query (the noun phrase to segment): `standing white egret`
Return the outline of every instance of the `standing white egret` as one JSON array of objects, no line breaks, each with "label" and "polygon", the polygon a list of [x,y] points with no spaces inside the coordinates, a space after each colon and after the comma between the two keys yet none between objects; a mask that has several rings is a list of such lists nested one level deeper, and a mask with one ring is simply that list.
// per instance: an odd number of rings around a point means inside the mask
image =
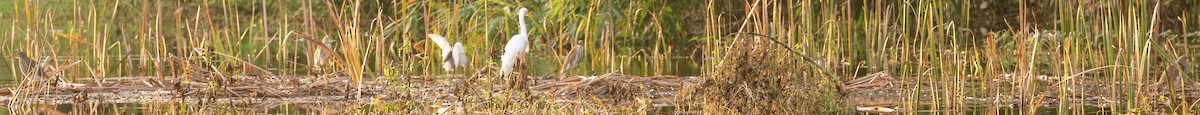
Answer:
[{"label": "standing white egret", "polygon": [[461,68],[465,66],[467,62],[467,59],[465,54],[464,47],[460,42],[456,42],[455,46],[451,46],[446,38],[442,36],[435,34],[426,34],[430,39],[442,49],[443,68],[450,71],[456,68]]},{"label": "standing white egret", "polygon": [[514,66],[519,58],[523,58],[525,53],[528,46],[528,40],[529,34],[526,28],[524,20],[524,15],[528,13],[528,9],[522,7],[518,12],[519,30],[518,34],[513,36],[508,42],[505,47],[504,53],[501,57],[502,64],[501,69],[501,74],[506,75],[512,72]]}]

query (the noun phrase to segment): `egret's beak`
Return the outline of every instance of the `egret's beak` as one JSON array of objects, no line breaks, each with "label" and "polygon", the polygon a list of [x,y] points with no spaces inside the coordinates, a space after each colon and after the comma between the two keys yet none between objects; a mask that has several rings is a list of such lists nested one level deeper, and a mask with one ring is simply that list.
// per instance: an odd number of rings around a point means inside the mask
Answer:
[{"label": "egret's beak", "polygon": [[532,13],[527,13],[523,15],[528,16],[532,17],[533,16]]}]

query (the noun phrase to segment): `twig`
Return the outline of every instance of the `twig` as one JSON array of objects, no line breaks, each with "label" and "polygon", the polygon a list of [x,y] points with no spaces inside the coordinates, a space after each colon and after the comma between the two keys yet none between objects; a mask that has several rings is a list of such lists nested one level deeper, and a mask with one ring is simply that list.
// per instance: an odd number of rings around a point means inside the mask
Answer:
[{"label": "twig", "polygon": [[1123,67],[1130,68],[1129,66],[1119,65],[1110,65],[1108,66],[1104,66],[1091,69],[1080,72],[1070,76],[1068,76],[1065,78],[1064,78],[1054,85],[1055,86],[1061,85],[1064,82],[1062,81],[1066,81],[1081,75],[1089,72],[1099,70],[1104,68],[1117,67]]}]

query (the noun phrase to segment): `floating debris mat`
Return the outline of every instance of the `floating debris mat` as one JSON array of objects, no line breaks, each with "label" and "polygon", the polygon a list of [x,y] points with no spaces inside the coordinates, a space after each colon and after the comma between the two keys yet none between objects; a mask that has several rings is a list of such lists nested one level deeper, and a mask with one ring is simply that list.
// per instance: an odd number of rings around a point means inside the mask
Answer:
[{"label": "floating debris mat", "polygon": [[[369,80],[362,85],[362,91],[355,91],[356,86],[348,77],[340,76],[323,75],[321,76],[289,76],[285,77],[273,76],[231,76],[217,79],[202,77],[189,78],[179,77],[132,77],[110,78],[104,80],[108,82],[97,81],[93,83],[51,86],[45,85],[24,85],[7,89],[0,89],[0,101],[10,102],[54,104],[83,103],[144,103],[177,101],[181,99],[188,101],[195,100],[199,101],[244,100],[275,100],[293,102],[316,102],[327,101],[331,99],[354,101],[358,99],[349,96],[362,96],[361,99],[382,99],[387,100],[402,99],[389,92],[406,86],[392,84],[383,79]],[[368,100],[357,100],[361,102],[368,102]]]},{"label": "floating debris mat", "polygon": [[691,77],[661,76],[655,77],[644,77],[627,75],[616,73],[609,73],[609,74],[598,76],[588,76],[566,77],[551,81],[531,88],[534,93],[541,97],[554,99],[558,103],[602,103],[611,106],[623,106],[637,103],[639,101],[651,101],[655,103],[655,106],[663,106],[676,105],[678,92],[685,84],[692,84],[696,83],[697,78]]}]

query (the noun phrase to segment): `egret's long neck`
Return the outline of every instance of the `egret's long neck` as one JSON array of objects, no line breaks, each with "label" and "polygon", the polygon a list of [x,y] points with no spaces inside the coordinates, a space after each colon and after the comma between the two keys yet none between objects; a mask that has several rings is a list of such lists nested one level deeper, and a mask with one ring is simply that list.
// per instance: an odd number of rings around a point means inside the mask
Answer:
[{"label": "egret's long neck", "polygon": [[520,33],[518,34],[528,34],[528,30],[526,28],[525,19],[524,21],[525,17],[524,19],[525,16],[521,14],[518,14],[519,18],[519,24],[520,28],[519,31]]}]

